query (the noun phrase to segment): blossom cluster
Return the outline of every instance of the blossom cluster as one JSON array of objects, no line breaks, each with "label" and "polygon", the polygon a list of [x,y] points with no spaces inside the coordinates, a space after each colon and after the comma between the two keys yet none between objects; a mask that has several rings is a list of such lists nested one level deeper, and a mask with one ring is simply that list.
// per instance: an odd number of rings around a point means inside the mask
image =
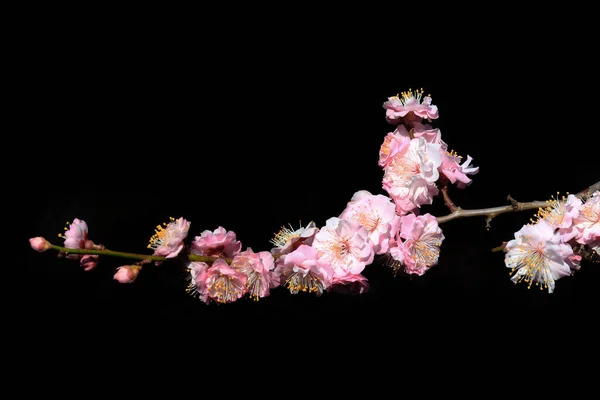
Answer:
[{"label": "blossom cluster", "polygon": [[[184,260],[188,275],[188,292],[205,303],[231,303],[243,298],[258,299],[269,296],[273,289],[283,287],[293,294],[304,292],[319,296],[328,290],[361,294],[370,289],[364,270],[378,258],[395,273],[422,275],[438,263],[444,235],[435,216],[422,212],[422,206],[431,204],[436,196],[453,184],[461,190],[472,183],[470,176],[479,173],[469,156],[464,160],[443,141],[441,131],[430,124],[439,116],[437,107],[422,90],[409,90],[388,98],[383,104],[386,120],[395,128],[385,136],[380,148],[378,164],[383,171],[382,188],[386,194],[373,194],[365,190],[356,191],[341,212],[318,226],[314,221],[297,228],[283,226],[271,241],[273,247],[268,251],[256,251],[242,245],[235,232],[220,226],[213,230],[204,230],[186,245],[191,223],[182,217],[157,226],[147,246],[153,251],[152,256],[134,255],[142,261],[132,265],[121,265],[115,272],[114,279],[121,283],[134,283],[145,265],[153,262],[157,265],[174,258]],[[549,201],[547,206],[539,210],[536,220],[525,226],[504,246],[506,266],[512,269],[513,282],[523,281],[553,291],[557,280],[579,269],[583,251],[600,252],[600,191],[585,198],[572,195]],[[64,240],[64,248],[57,248],[42,237],[30,238],[31,247],[39,252],[54,248],[77,260],[87,272],[98,266],[99,256],[110,252],[88,238],[88,227],[85,221],[75,218],[59,236]]]},{"label": "blossom cluster", "polygon": [[596,254],[600,253],[600,191],[596,191],[584,201],[572,194],[549,200],[547,206],[540,209],[531,223],[523,226],[505,246],[505,264],[513,273],[511,278],[513,282],[525,282],[530,288],[534,284],[541,289],[547,289],[550,294],[555,290],[555,280],[571,275],[576,271],[580,269],[581,253],[587,251]]},{"label": "blossom cluster", "polygon": [[[235,233],[220,226],[214,230],[205,230],[195,237],[189,246],[185,245],[191,223],[182,217],[157,226],[148,247],[165,260],[188,254],[186,262],[189,273],[188,292],[204,302],[230,303],[247,296],[256,300],[268,296],[272,289],[282,286],[292,293],[307,292],[320,296],[326,291],[365,293],[370,286],[363,272],[379,256],[396,272],[421,275],[437,263],[444,236],[434,216],[420,213],[421,204],[430,204],[439,184],[457,183],[462,188],[471,182],[467,175],[476,173],[478,169],[470,166],[470,157],[464,162],[441,140],[441,131],[421,122],[438,118],[437,107],[431,104],[430,96],[422,97],[422,91],[410,91],[391,97],[383,104],[388,122],[396,126],[395,131],[388,134],[381,145],[379,163],[384,172],[382,187],[390,195],[374,194],[362,189],[356,192],[339,215],[328,219],[321,227],[312,222],[297,229],[284,227],[272,239],[273,249],[255,252],[251,247],[244,248]],[[87,249],[95,246],[88,238],[87,223],[76,218],[64,236],[66,249]],[[124,265],[117,269],[113,278],[122,283],[134,282],[147,261],[132,265]],[[88,271],[98,263],[98,255],[72,254],[68,257],[78,258]],[[47,243],[43,238],[33,238],[31,245],[41,251],[46,250]]]}]

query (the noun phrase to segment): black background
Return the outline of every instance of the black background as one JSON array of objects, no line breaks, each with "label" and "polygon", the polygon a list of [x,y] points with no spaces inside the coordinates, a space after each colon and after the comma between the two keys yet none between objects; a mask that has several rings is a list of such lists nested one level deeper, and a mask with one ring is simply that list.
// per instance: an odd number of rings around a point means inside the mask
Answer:
[{"label": "black background", "polygon": [[[552,23],[540,28],[512,19],[514,37],[508,38],[495,29],[482,32],[483,20],[442,43],[443,34],[419,28],[412,35],[385,26],[376,31],[355,22],[339,19],[338,23],[252,24],[237,29],[233,22],[217,28],[186,26],[168,36],[159,29],[126,29],[127,24],[101,26],[84,35],[79,28],[54,26],[49,35],[39,35],[20,50],[18,90],[12,101],[20,115],[13,156],[18,160],[5,167],[15,219],[18,281],[4,284],[15,291],[17,324],[27,334],[34,332],[82,341],[78,348],[85,351],[90,334],[117,341],[133,331],[140,340],[175,331],[184,342],[194,326],[209,337],[247,335],[269,338],[322,336],[318,341],[352,340],[365,352],[423,342],[422,349],[457,347],[474,351],[500,347],[548,348],[555,339],[579,354],[595,346],[594,334],[599,298],[600,265],[585,264],[575,276],[559,280],[553,295],[511,283],[502,253],[491,252],[529,220],[531,213],[499,215],[487,232],[482,218],[455,220],[441,226],[446,236],[438,265],[421,277],[395,276],[383,266],[374,263],[363,272],[371,284],[370,292],[358,297],[326,292],[321,298],[303,294],[292,296],[283,287],[256,303],[245,299],[229,305],[206,304],[187,296],[185,267],[174,262],[144,269],[133,285],[120,285],[111,278],[122,260],[103,257],[97,269],[85,273],[75,261],[59,259],[51,252],[39,254],[29,248],[28,237],[43,236],[56,243],[65,223],[77,217],[88,222],[91,239],[111,249],[143,253],[155,226],[175,216],[191,220],[190,238],[221,226],[236,232],[244,247],[268,251],[272,237],[282,224],[314,221],[321,227],[329,217],[339,215],[354,192],[363,189],[382,194],[378,152],[383,137],[394,128],[385,121],[384,100],[408,88],[424,88],[439,108],[440,118],[433,122],[451,148],[464,156],[471,155],[480,171],[469,188],[451,192],[456,203],[466,209],[504,205],[508,194],[521,201],[543,200],[558,192],[576,192],[598,181],[596,116],[598,103],[596,77],[588,42],[578,36],[566,46]],[[423,209],[439,216],[448,212],[438,200]]]}]

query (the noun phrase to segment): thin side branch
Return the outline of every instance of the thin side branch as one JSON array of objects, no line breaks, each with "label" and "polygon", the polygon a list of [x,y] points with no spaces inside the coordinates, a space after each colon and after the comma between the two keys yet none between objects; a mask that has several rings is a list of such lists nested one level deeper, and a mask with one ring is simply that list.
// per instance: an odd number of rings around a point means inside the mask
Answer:
[{"label": "thin side branch", "polygon": [[443,186],[441,190],[442,195],[444,200],[444,202],[449,209],[451,213],[453,213],[460,210],[460,207],[457,207],[453,202],[449,196],[448,191],[448,186]]},{"label": "thin side branch", "polygon": [[[486,217],[486,227],[488,227],[491,220],[498,215],[505,213],[538,209],[546,206],[546,201],[522,202],[518,202],[508,195],[508,199],[511,203],[510,205],[490,208],[469,210],[456,207],[450,199],[446,190],[443,187],[442,192],[444,200],[449,208],[453,206],[457,208],[448,215],[437,218],[438,224],[444,223],[456,219],[461,218],[482,216]],[[594,192],[600,189],[600,182],[598,182],[576,194],[577,197],[582,198],[587,198]]]},{"label": "thin side branch", "polygon": [[[101,249],[103,250],[95,249],[71,249],[55,245],[52,244],[52,248],[62,254],[68,255],[70,254],[93,255],[97,255],[112,256],[122,258],[133,259],[147,261],[164,261],[168,259],[164,256],[160,256],[123,252]],[[190,261],[211,263],[215,261],[220,257],[203,256],[191,254],[186,257]],[[228,258],[223,258],[223,260],[230,264],[233,260]],[[280,257],[279,255],[272,256],[276,259]]]}]

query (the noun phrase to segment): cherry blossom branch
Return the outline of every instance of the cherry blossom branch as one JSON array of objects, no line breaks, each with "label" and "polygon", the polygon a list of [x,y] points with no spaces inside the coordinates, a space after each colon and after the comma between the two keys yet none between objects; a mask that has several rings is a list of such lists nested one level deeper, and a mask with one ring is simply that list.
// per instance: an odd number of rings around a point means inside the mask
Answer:
[{"label": "cherry blossom branch", "polygon": [[[480,209],[463,209],[455,205],[450,198],[446,187],[443,187],[441,190],[446,206],[450,209],[451,213],[441,217],[437,217],[438,224],[444,223],[459,218],[483,216],[486,217],[486,228],[489,229],[491,220],[498,215],[505,213],[523,211],[535,209],[547,206],[546,201],[522,202],[518,202],[510,196],[506,197],[511,204],[510,205]],[[600,189],[600,181],[583,190],[575,195],[578,197],[586,197],[591,195],[595,191]]]},{"label": "cherry blossom branch", "polygon": [[[96,249],[72,249],[51,244],[51,248],[61,253],[67,255],[71,254],[94,255],[112,256],[116,257],[141,260],[146,261],[164,261],[168,259],[164,256],[160,256],[122,252],[105,249],[100,250]],[[191,254],[187,256],[190,261],[206,262],[208,263],[213,262],[218,259],[218,257],[202,256]],[[230,264],[231,259],[224,259]]]},{"label": "cherry blossom branch", "polygon": [[[64,255],[74,254],[89,255],[95,255],[112,256],[121,258],[134,259],[150,262],[151,261],[164,261],[168,259],[164,256],[159,256],[116,251],[105,249],[72,249],[55,245],[50,243],[51,249],[55,250]],[[187,257],[189,261],[212,263],[213,262],[221,257],[201,256],[193,254],[189,254]],[[228,258],[221,258],[229,264],[232,262],[232,259]],[[273,255],[274,259],[280,258],[280,255]]]}]

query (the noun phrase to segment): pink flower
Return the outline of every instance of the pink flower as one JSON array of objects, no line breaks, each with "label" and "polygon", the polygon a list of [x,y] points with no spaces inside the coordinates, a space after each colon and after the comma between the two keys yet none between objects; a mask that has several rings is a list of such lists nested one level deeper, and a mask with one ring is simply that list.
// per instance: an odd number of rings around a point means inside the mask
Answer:
[{"label": "pink flower", "polygon": [[402,155],[397,154],[384,170],[383,187],[393,199],[396,205],[396,212],[401,215],[405,214],[424,204],[431,204],[435,195],[439,192],[435,183],[439,177],[438,167],[442,164],[442,156],[439,144],[428,144],[424,138],[420,137],[411,141],[407,152]]},{"label": "pink flower", "polygon": [[438,118],[438,110],[437,106],[431,104],[431,97],[429,96],[422,97],[424,93],[422,89],[413,91],[411,89],[398,95],[387,98],[389,99],[382,105],[386,110],[386,120],[390,123],[399,123],[403,118],[408,117],[409,121],[420,120],[421,118],[425,118],[429,120]]},{"label": "pink flower", "polygon": [[391,240],[388,254],[386,255],[386,259],[384,264],[392,270],[395,277],[399,272],[404,271],[404,254],[406,251],[404,244],[401,239],[398,238],[398,240]]},{"label": "pink flower", "polygon": [[600,191],[596,191],[581,207],[579,211],[578,216],[573,219],[572,223],[579,233],[576,238],[576,241],[580,243],[588,246],[593,249],[598,253],[598,248],[600,245]]},{"label": "pink flower", "polygon": [[207,271],[206,284],[209,298],[219,303],[232,303],[246,294],[247,275],[232,268],[222,259],[217,259]]},{"label": "pink flower", "polygon": [[163,226],[159,225],[155,228],[155,233],[151,238],[148,247],[154,249],[154,255],[164,256],[167,258],[173,258],[177,256],[184,247],[184,239],[187,237],[189,228],[191,223],[182,218],[175,219],[171,217],[171,223],[163,223]]},{"label": "pink flower", "polygon": [[193,296],[200,298],[200,300],[207,304],[210,302],[209,293],[207,283],[209,265],[204,262],[190,262],[188,269],[190,273],[190,284],[188,285],[187,292]]},{"label": "pink flower", "polygon": [[[86,222],[77,218],[75,218],[68,228],[69,229],[65,228],[66,232],[65,232],[64,236],[60,235],[59,236],[65,239],[64,247],[72,249],[86,249],[86,242],[88,239],[88,227]],[[79,258],[79,255],[74,255],[74,258]],[[69,222],[66,223],[69,225]]]},{"label": "pink flower", "polygon": [[264,251],[257,253],[253,252],[251,248],[249,248],[234,257],[231,264],[231,268],[243,273],[247,276],[247,287],[250,298],[257,300],[270,294],[270,288],[275,287],[272,281],[272,272],[274,268],[274,259],[270,252]]},{"label": "pink flower", "polygon": [[446,176],[451,183],[458,183],[458,188],[464,188],[472,183],[472,180],[466,175],[473,175],[478,173],[480,167],[469,167],[472,160],[471,156],[467,156],[467,160],[461,165],[460,162],[462,157],[456,155],[456,153],[447,152],[443,154],[442,163],[439,169],[442,174]]},{"label": "pink flower", "polygon": [[368,234],[368,238],[374,250],[375,254],[383,254],[388,251],[389,241],[398,230],[400,222],[400,217],[396,214],[395,205],[389,197],[382,195],[373,195],[366,190],[356,191],[346,208],[339,217],[341,219],[351,220],[357,222],[367,230]]},{"label": "pink flower", "polygon": [[301,227],[295,231],[291,225],[289,230],[287,227],[282,226],[280,230],[270,242],[277,247],[272,248],[271,253],[274,255],[280,255],[287,254],[297,249],[300,245],[305,244],[309,246],[312,245],[314,238],[319,229],[317,228],[315,223],[311,221],[306,227]]},{"label": "pink flower", "polygon": [[[422,124],[419,122],[415,122],[413,128],[413,134],[414,138],[423,137],[428,143],[435,144],[440,144],[441,150],[446,150],[448,146],[441,138],[441,132],[439,128],[434,128],[428,124]],[[404,136],[410,137],[407,131]]]},{"label": "pink flower", "polygon": [[[88,239],[88,227],[86,222],[77,218],[75,218],[72,223],[67,222],[68,228],[65,227],[65,231],[64,235],[59,234],[58,236],[65,239],[64,247],[71,249],[103,249],[102,245],[96,245],[93,241]],[[79,259],[81,264],[85,271],[89,271],[95,268],[98,265],[99,255],[68,254],[66,258],[73,259]]]},{"label": "pink flower", "polygon": [[374,258],[374,252],[370,243],[367,230],[357,222],[333,217],[328,219],[325,226],[318,232],[313,243],[313,247],[322,252],[321,258],[332,267],[335,276],[343,276],[349,273],[354,274],[359,274],[364,270],[365,266],[372,263]]},{"label": "pink flower", "polygon": [[[422,137],[428,143],[435,144],[439,144],[442,150],[446,150],[448,146],[442,139],[442,132],[438,128],[434,128],[428,124],[423,124],[419,122],[414,122],[412,127],[413,135],[415,139]],[[395,132],[402,137],[410,139],[410,135],[406,129],[403,125],[399,125]]]},{"label": "pink flower", "polygon": [[542,219],[534,225],[525,225],[515,234],[515,238],[507,243],[505,247],[505,264],[515,272],[511,279],[515,283],[523,281],[528,284],[529,289],[534,282],[542,288],[547,288],[549,293],[553,293],[555,286],[555,281],[563,277],[571,275],[571,269],[570,265],[573,261],[573,251],[570,246],[561,242],[560,234],[554,232],[552,226]]},{"label": "pink flower", "polygon": [[140,272],[142,267],[138,265],[125,265],[118,268],[116,273],[114,275],[113,279],[117,280],[120,283],[133,283],[136,279]]},{"label": "pink flower", "polygon": [[284,260],[276,269],[283,280],[285,280],[284,286],[288,288],[293,295],[301,292],[315,293],[318,297],[329,287],[333,272],[328,263],[321,259],[319,251],[313,247],[302,244],[294,251],[286,255]]},{"label": "pink flower", "polygon": [[565,244],[572,239],[578,237],[580,233],[573,224],[574,219],[578,217],[583,204],[583,203],[580,199],[573,195],[568,195],[568,197],[562,196],[562,199],[553,199],[546,201],[547,206],[539,209],[536,215],[539,220],[544,219],[554,230],[558,230],[562,240]]},{"label": "pink flower", "polygon": [[361,294],[366,293],[369,289],[368,279],[361,274],[348,274],[343,276],[334,278],[332,281],[331,286],[329,290],[340,293],[347,294]]},{"label": "pink flower", "polygon": [[438,263],[441,243],[444,239],[444,235],[438,225],[436,218],[428,213],[418,217],[414,214],[409,214],[401,218],[401,227],[399,233],[399,237],[404,239],[403,246],[397,246],[398,250],[393,250],[399,260],[396,252],[399,250],[403,252],[403,260],[405,271],[410,274],[422,275],[430,268]]},{"label": "pink flower", "polygon": [[404,125],[399,125],[394,132],[388,133],[384,139],[384,141],[380,148],[379,155],[379,161],[378,163],[380,167],[386,167],[397,154],[403,155],[407,151],[410,141],[409,133]]},{"label": "pink flower", "polygon": [[41,237],[36,237],[34,238],[30,238],[29,241],[32,248],[33,249],[39,252],[43,252],[52,248],[52,247],[51,243],[46,240],[45,238]]},{"label": "pink flower", "polygon": [[242,246],[241,242],[237,240],[235,232],[227,230],[220,226],[212,232],[208,230],[204,230],[201,234],[201,236],[196,236],[191,246],[191,252],[197,255],[227,258],[231,258],[238,254]]}]

